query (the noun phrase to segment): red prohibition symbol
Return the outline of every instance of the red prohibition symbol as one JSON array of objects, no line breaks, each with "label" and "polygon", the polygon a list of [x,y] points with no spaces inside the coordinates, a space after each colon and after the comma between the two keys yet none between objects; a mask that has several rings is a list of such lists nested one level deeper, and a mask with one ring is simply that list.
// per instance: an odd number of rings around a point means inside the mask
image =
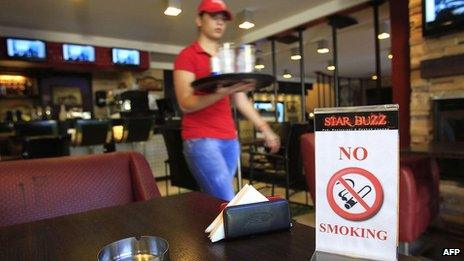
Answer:
[{"label": "red prohibition symbol", "polygon": [[[383,201],[383,190],[381,185],[378,179],[370,172],[362,168],[350,167],[351,168],[346,168],[339,171],[334,174],[329,181],[326,190],[328,202],[331,207],[335,212],[337,214],[343,218],[353,221],[360,221],[368,219],[375,215],[380,209],[382,205]],[[360,175],[368,179],[372,184],[375,190],[375,199],[372,205],[369,205],[347,182],[343,177],[348,174]],[[361,205],[364,209],[364,211],[360,213],[351,213],[342,208],[335,202],[334,193],[334,186],[338,181]]]}]

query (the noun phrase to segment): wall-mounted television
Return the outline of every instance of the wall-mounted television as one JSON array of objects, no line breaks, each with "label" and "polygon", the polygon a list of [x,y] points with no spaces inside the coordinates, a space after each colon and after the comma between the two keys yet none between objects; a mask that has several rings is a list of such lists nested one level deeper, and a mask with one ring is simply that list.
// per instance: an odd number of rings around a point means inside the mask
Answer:
[{"label": "wall-mounted television", "polygon": [[423,36],[437,36],[452,32],[457,30],[464,29],[464,0],[422,0],[423,18]]},{"label": "wall-mounted television", "polygon": [[119,65],[136,66],[140,65],[140,51],[132,49],[113,48],[112,51],[112,60],[113,64]]},{"label": "wall-mounted television", "polygon": [[63,58],[65,61],[72,62],[95,62],[95,48],[92,46],[87,45],[67,44],[63,44],[62,48],[63,52]]},{"label": "wall-mounted television", "polygon": [[44,41],[31,39],[10,38],[6,38],[7,53],[8,57],[13,58],[23,59],[30,60],[45,60],[47,56],[46,53],[46,45]]}]

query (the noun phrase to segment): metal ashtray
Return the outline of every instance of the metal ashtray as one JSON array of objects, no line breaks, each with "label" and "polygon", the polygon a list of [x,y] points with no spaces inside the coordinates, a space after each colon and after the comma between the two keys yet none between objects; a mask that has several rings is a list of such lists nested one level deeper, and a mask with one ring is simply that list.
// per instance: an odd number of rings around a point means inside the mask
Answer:
[{"label": "metal ashtray", "polygon": [[142,236],[138,238],[133,237],[120,240],[110,244],[101,249],[98,255],[98,260],[101,261],[169,261],[169,245],[167,241],[159,237],[149,236]]}]

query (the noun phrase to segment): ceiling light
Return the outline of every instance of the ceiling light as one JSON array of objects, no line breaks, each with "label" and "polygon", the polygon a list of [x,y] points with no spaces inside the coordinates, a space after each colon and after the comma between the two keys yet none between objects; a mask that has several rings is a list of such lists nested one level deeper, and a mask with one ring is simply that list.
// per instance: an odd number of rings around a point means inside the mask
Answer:
[{"label": "ceiling light", "polygon": [[257,58],[256,61],[255,65],[255,69],[260,70],[264,69],[265,67],[265,65],[263,63],[261,58]]},{"label": "ceiling light", "polygon": [[387,39],[390,38],[390,34],[388,33],[382,33],[378,35],[378,39],[381,40]]},{"label": "ceiling light", "polygon": [[393,59],[393,55],[390,47],[389,49],[388,47],[387,51],[388,55],[387,56],[388,59],[392,60]]},{"label": "ceiling light", "polygon": [[303,57],[299,54],[299,50],[296,46],[295,48],[292,48],[291,51],[291,60],[299,60]]},{"label": "ceiling light", "polygon": [[177,16],[182,12],[180,0],[166,0],[166,9],[164,12],[165,15],[170,16]]},{"label": "ceiling light", "polygon": [[241,17],[240,21],[239,28],[247,30],[252,28],[255,26],[253,16],[252,11],[248,9],[244,9],[240,15],[239,16]]},{"label": "ceiling light", "polygon": [[317,42],[318,46],[317,52],[320,54],[325,54],[330,52],[330,50],[328,46],[328,41],[326,40],[321,40]]},{"label": "ceiling light", "polygon": [[371,79],[375,81],[376,80],[378,79],[378,76],[376,75],[372,75]]},{"label": "ceiling light", "polygon": [[382,40],[390,38],[390,25],[388,21],[386,21],[381,24],[381,25],[378,37],[379,40]]},{"label": "ceiling light", "polygon": [[287,70],[284,70],[283,78],[287,79],[292,78],[292,77],[291,73]]},{"label": "ceiling light", "polygon": [[328,63],[326,69],[330,71],[334,71],[336,68],[334,64],[333,65],[333,61],[328,61]]}]

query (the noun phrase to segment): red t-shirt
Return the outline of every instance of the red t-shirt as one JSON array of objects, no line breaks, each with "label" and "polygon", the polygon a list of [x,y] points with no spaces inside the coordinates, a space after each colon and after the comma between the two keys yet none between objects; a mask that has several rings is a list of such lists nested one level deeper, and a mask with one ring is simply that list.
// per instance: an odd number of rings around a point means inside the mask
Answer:
[{"label": "red t-shirt", "polygon": [[[237,137],[231,109],[229,96],[227,96],[211,105],[201,110],[184,114],[182,121],[182,137],[184,140],[201,138],[232,139]],[[195,79],[197,79],[211,75],[210,59],[210,55],[202,49],[202,48],[197,41],[181,51],[174,63],[174,70],[182,70],[191,72],[195,74]],[[206,93],[195,91],[195,95],[205,95]]]}]

